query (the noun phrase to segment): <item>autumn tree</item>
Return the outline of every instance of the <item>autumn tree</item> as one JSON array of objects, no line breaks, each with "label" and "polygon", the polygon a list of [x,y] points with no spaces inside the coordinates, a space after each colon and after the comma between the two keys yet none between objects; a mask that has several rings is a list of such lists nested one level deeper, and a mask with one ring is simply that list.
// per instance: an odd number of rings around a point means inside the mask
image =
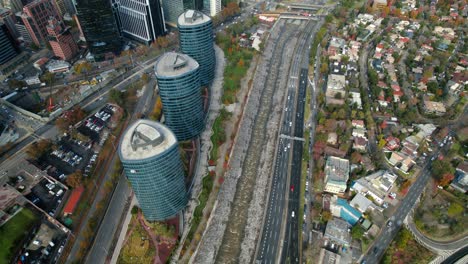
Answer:
[{"label": "autumn tree", "polygon": [[26,152],[30,158],[37,159],[39,158],[51,150],[53,144],[52,143],[50,140],[42,139],[28,146]]},{"label": "autumn tree", "polygon": [[362,158],[362,155],[358,152],[356,151],[352,153],[351,156],[351,163],[356,164],[360,162]]},{"label": "autumn tree", "polygon": [[322,214],[323,220],[326,221],[330,221],[332,219],[332,215],[330,211],[323,211]]},{"label": "autumn tree", "polygon": [[448,185],[452,182],[454,178],[454,174],[449,173],[445,173],[442,177],[438,182],[438,186],[439,185],[444,187]]},{"label": "autumn tree", "polygon": [[75,65],[74,68],[76,73],[79,74],[85,73],[85,74],[89,73],[90,70],[91,72],[92,66],[89,62],[87,62],[85,61]]},{"label": "autumn tree", "polygon": [[69,127],[70,123],[69,120],[64,117],[60,117],[56,119],[55,124],[60,131],[63,132],[67,131]]},{"label": "autumn tree", "polygon": [[82,185],[83,181],[83,177],[81,172],[82,171],[78,170],[73,173],[67,176],[69,177],[66,178],[66,182],[68,186],[72,188],[76,188]]},{"label": "autumn tree", "polygon": [[152,111],[150,115],[150,119],[152,120],[159,121],[162,111],[162,102],[160,97],[158,96],[155,103]]}]

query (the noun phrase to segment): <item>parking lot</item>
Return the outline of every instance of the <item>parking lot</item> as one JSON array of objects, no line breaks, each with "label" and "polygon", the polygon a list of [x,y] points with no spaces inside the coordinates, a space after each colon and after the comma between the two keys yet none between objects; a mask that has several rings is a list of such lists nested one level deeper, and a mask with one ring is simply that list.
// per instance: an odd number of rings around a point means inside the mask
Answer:
[{"label": "parking lot", "polygon": [[25,196],[28,199],[34,204],[46,212],[51,216],[54,217],[56,213],[57,209],[62,203],[62,197],[64,196],[66,189],[62,186],[60,184],[56,184],[47,179],[43,179],[37,185],[32,188],[30,193]]},{"label": "parking lot", "polygon": [[62,231],[54,226],[50,223],[46,221],[43,221],[37,230],[37,232],[31,239],[23,251],[24,252],[20,257],[21,263],[55,263],[63,251],[66,240],[66,234]]},{"label": "parking lot", "polygon": [[116,107],[110,105],[106,105],[93,115],[84,120],[80,126],[78,127],[78,131],[84,135],[88,137],[95,142],[99,142],[101,138],[100,136],[102,131],[104,130],[111,118]]}]

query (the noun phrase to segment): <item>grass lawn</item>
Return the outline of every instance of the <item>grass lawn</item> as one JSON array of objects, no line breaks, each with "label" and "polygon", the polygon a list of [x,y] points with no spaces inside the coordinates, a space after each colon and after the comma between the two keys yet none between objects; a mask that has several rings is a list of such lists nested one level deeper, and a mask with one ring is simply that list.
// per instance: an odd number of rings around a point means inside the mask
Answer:
[{"label": "grass lawn", "polygon": [[[136,223],[135,227],[132,232],[126,243],[121,250],[119,258],[117,263],[121,264],[140,263],[152,263],[156,253],[155,249],[150,240],[150,238],[146,232],[140,224]],[[133,215],[130,226],[132,226],[134,222],[138,222],[137,218]]]},{"label": "grass lawn", "polygon": [[37,220],[37,218],[31,210],[24,208],[19,212],[11,219],[7,223],[0,227],[0,263],[8,263],[14,253],[19,241],[21,241],[28,233],[30,229],[34,224]]}]

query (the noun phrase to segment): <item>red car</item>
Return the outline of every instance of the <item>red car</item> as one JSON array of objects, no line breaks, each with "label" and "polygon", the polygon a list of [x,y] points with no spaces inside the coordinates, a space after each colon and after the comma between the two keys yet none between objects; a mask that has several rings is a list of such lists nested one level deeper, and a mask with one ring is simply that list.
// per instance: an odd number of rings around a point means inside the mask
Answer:
[{"label": "red car", "polygon": [[290,189],[292,193],[294,190],[294,185],[291,185]]}]

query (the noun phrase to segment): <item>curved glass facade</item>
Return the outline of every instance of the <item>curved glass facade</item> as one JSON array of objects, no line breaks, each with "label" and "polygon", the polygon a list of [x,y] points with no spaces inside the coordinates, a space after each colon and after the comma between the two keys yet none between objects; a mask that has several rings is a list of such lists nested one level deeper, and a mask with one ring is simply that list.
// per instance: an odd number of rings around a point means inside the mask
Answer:
[{"label": "curved glass facade", "polygon": [[[182,54],[171,53],[163,55],[155,67],[159,90],[163,107],[163,111],[165,119],[165,123],[173,132],[176,136],[177,140],[183,141],[195,138],[204,130],[204,121],[203,104],[201,94],[199,75],[199,66],[194,60],[187,56]],[[180,56],[185,59],[190,60],[184,68],[180,68],[176,71],[183,71],[179,74],[173,74],[173,71],[165,72],[162,70],[158,70],[158,64],[163,64],[168,62],[167,58],[172,56]]]},{"label": "curved glass facade", "polygon": [[[175,138],[170,146],[165,145],[163,150],[152,156],[140,159],[133,159],[127,158],[122,152],[127,150],[122,150],[123,143],[121,141],[119,154],[124,168],[125,173],[130,183],[145,217],[149,221],[161,221],[173,217],[185,208],[188,200],[184,182],[184,173],[182,161],[181,161],[177,142]],[[136,150],[143,152],[147,150],[146,149]],[[131,130],[124,133],[133,133]],[[171,132],[170,136],[175,137]]]},{"label": "curved glass facade", "polygon": [[215,55],[213,37],[213,28],[211,19],[205,15],[197,11],[195,13],[201,14],[203,18],[191,18],[189,22],[186,17],[187,13],[194,10],[190,10],[180,15],[178,20],[179,38],[181,51],[196,60],[200,66],[200,79],[201,85],[205,86],[210,84],[214,78],[216,60]]}]

